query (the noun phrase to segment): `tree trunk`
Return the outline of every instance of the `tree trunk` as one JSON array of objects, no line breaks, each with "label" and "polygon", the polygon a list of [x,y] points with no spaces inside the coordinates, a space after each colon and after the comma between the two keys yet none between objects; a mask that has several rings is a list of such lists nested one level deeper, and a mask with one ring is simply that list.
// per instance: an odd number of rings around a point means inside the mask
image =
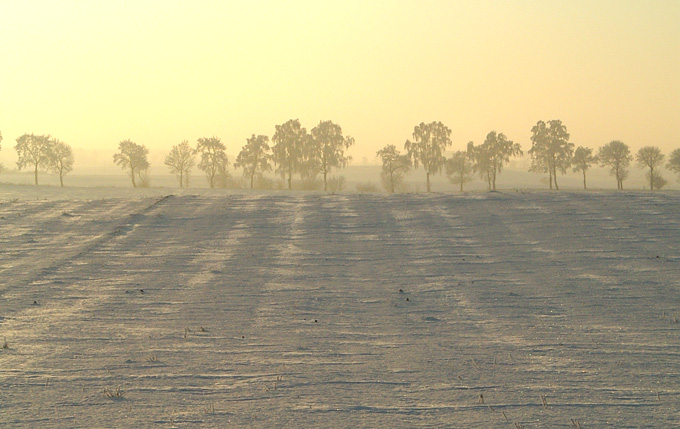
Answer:
[{"label": "tree trunk", "polygon": [[492,175],[492,188],[495,192],[496,188],[496,172],[495,169]]},{"label": "tree trunk", "polygon": [[183,188],[183,170],[180,170],[180,188]]},{"label": "tree trunk", "polygon": [[426,172],[426,184],[427,192],[429,193],[431,188],[430,185],[430,173],[428,172]]},{"label": "tree trunk", "polygon": [[131,168],[131,178],[133,186],[133,188],[136,188],[135,176],[135,172],[133,168]]},{"label": "tree trunk", "polygon": [[583,182],[584,190],[586,190],[587,189],[586,184],[586,172],[584,168],[583,173]]},{"label": "tree trunk", "polygon": [[288,189],[291,190],[292,188],[292,171],[289,171],[288,180]]},{"label": "tree trunk", "polygon": [[60,170],[60,183],[61,187],[64,187],[63,178],[63,174]]},{"label": "tree trunk", "polygon": [[654,182],[653,167],[650,167],[650,190],[654,190]]},{"label": "tree trunk", "polygon": [[559,187],[556,178],[557,178],[556,167],[553,170],[553,178],[556,190],[559,190]]},{"label": "tree trunk", "polygon": [[327,173],[325,169],[324,170],[323,174],[324,182],[324,192],[328,191],[327,190]]},{"label": "tree trunk", "polygon": [[251,172],[250,184],[250,188],[253,189],[254,185],[254,180],[255,170],[254,168],[252,174]]},{"label": "tree trunk", "polygon": [[38,164],[35,165],[34,176],[35,184],[37,187],[38,183]]},{"label": "tree trunk", "polygon": [[553,180],[552,169],[549,168],[549,189],[552,190],[553,188]]},{"label": "tree trunk", "polygon": [[390,189],[390,193],[394,193],[395,192],[394,187],[394,181],[393,170],[394,169],[390,168],[390,179],[389,177],[390,183],[389,181]]}]

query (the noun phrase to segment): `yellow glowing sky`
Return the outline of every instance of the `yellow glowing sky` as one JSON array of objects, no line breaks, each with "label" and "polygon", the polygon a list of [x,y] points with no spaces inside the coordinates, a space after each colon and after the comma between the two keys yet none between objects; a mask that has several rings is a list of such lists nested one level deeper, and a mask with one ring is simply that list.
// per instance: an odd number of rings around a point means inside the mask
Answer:
[{"label": "yellow glowing sky", "polygon": [[451,129],[455,149],[462,149],[470,139],[478,143],[494,128],[529,149],[530,128],[539,120],[562,119],[575,143],[595,148],[616,138],[636,149],[646,144],[658,145],[667,152],[680,146],[680,0],[462,1],[365,1],[176,1],[0,0],[0,130],[4,136],[0,158],[10,167],[16,137],[26,132],[51,134],[74,147],[105,152],[107,166],[120,141],[129,138],[150,148],[152,164],[160,165],[169,148],[185,139],[193,143],[200,137],[219,136],[234,157],[252,133],[272,136],[275,125],[297,117],[309,130],[321,120],[333,120],[357,141],[350,153],[358,163],[375,161],[375,152],[389,143],[401,148],[418,122],[442,121]]}]

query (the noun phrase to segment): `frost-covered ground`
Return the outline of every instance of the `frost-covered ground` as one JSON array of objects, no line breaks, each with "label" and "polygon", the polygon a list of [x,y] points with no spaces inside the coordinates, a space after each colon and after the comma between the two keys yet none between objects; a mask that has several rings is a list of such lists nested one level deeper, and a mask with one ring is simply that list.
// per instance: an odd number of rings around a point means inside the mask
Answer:
[{"label": "frost-covered ground", "polygon": [[194,190],[167,197],[168,190],[111,190],[4,187],[0,193],[0,345],[0,403],[0,426],[7,427],[353,427],[510,427],[679,427],[680,423],[680,201],[678,193],[553,193],[545,192],[412,195],[230,194]]}]

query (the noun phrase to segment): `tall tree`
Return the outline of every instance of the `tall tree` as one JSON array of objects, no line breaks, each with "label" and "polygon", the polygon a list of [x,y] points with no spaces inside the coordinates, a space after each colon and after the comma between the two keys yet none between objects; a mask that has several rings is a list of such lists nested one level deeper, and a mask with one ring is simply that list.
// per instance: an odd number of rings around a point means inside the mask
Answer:
[{"label": "tall tree", "polygon": [[641,168],[649,168],[648,176],[650,185],[650,190],[660,189],[666,182],[656,168],[662,165],[665,157],[660,148],[652,146],[645,146],[638,151],[636,155],[636,161]]},{"label": "tall tree", "polygon": [[574,148],[574,144],[569,142],[569,134],[565,125],[559,120],[550,120],[547,124],[543,121],[538,121],[536,125],[532,128],[532,148],[528,151],[532,158],[532,166],[530,171],[542,173],[549,172],[550,189],[552,189],[554,184],[556,190],[559,190],[557,179],[557,171],[565,174],[567,169],[571,164],[571,160]]},{"label": "tall tree", "polygon": [[143,184],[146,179],[146,173],[150,165],[147,158],[148,150],[145,146],[135,143],[128,139],[120,142],[119,145],[119,152],[114,155],[114,163],[119,166],[124,170],[129,170],[133,186],[133,187],[137,188],[137,183],[135,178],[137,175]]},{"label": "tall tree", "polygon": [[507,138],[503,133],[498,133],[492,130],[487,136],[480,148],[475,148],[473,144],[468,143],[468,149],[476,155],[476,159],[480,166],[480,171],[484,171],[488,179],[491,190],[496,190],[496,177],[502,170],[503,165],[509,163],[510,157],[519,156],[523,153],[519,144],[515,143]]},{"label": "tall tree", "polygon": [[666,166],[667,166],[667,168],[677,173],[680,173],[680,149],[676,149],[671,152],[671,153],[669,157],[669,161]]},{"label": "tall tree", "polygon": [[324,191],[327,191],[327,177],[333,168],[343,168],[351,161],[351,157],[344,155],[345,150],[354,144],[354,139],[348,136],[344,137],[341,127],[329,120],[330,121],[322,121],[316,126],[311,131],[312,140],[311,141],[314,153],[314,158],[316,158],[319,171],[323,176],[324,186]]},{"label": "tall tree", "polygon": [[599,148],[598,153],[598,160],[601,166],[606,167],[610,167],[610,174],[615,176],[617,181],[617,189],[622,190],[623,188],[623,180],[627,177],[628,173],[627,168],[633,158],[627,145],[621,141],[615,140]]},{"label": "tall tree", "polygon": [[25,134],[16,139],[17,143],[15,146],[18,156],[17,166],[19,170],[28,165],[34,166],[34,175],[35,185],[38,185],[38,171],[41,166],[49,167],[51,146],[52,142],[49,135],[43,135],[37,136],[33,134]]},{"label": "tall tree", "polygon": [[381,178],[383,186],[388,192],[393,193],[403,184],[403,176],[411,167],[409,156],[400,154],[395,145],[388,145],[376,153],[382,159],[382,167]]},{"label": "tall tree", "polygon": [[165,158],[164,163],[169,168],[170,172],[176,175],[179,181],[180,188],[187,186],[188,188],[190,171],[195,165],[195,160],[194,151],[190,146],[187,140],[183,140],[180,144],[173,146],[171,150]]},{"label": "tall tree", "polygon": [[72,171],[74,162],[74,156],[71,147],[67,144],[56,139],[52,141],[49,157],[49,167],[55,172],[59,174],[60,184],[62,187],[64,186],[63,177],[68,173]]},{"label": "tall tree", "polygon": [[288,189],[292,189],[292,175],[300,170],[304,161],[303,156],[304,150],[309,140],[309,136],[306,129],[302,127],[298,119],[292,120],[292,119],[281,125],[276,125],[274,134],[272,138],[274,145],[272,148],[274,165],[278,166],[276,172],[280,173],[282,178],[287,178],[288,185]]},{"label": "tall tree", "polygon": [[592,164],[597,162],[597,158],[593,154],[593,149],[580,146],[575,150],[572,160],[573,172],[581,171],[583,175],[583,186],[584,190],[587,189],[586,176],[586,172],[591,168]]},{"label": "tall tree", "polygon": [[408,156],[413,162],[414,167],[418,168],[421,163],[426,171],[426,184],[427,192],[431,192],[430,176],[440,172],[445,162],[444,152],[452,143],[450,139],[451,130],[441,122],[433,122],[426,124],[421,122],[420,124],[414,127],[413,137],[413,141],[407,140],[404,146]]},{"label": "tall tree", "polygon": [[467,146],[467,151],[473,162],[473,171],[479,174],[480,178],[486,181],[488,186],[488,190],[492,189],[493,166],[491,162],[491,157],[488,151],[489,147],[482,145],[475,146],[471,140]]},{"label": "tall tree", "polygon": [[[453,154],[451,158],[447,159],[445,166],[446,174],[451,182],[451,183],[460,185],[460,191],[464,192],[464,184],[473,180],[474,164],[472,160],[472,152],[468,150],[469,151],[458,151]],[[473,142],[468,142],[468,148],[473,148],[474,146]]]},{"label": "tall tree", "polygon": [[214,188],[216,184],[216,178],[220,175],[226,174],[226,168],[229,164],[225,145],[216,137],[209,138],[199,138],[197,143],[196,152],[201,155],[201,159],[198,165],[198,168],[205,172],[207,177],[210,188]]},{"label": "tall tree", "polygon": [[254,134],[248,138],[246,144],[242,149],[238,156],[234,165],[237,168],[243,168],[243,175],[250,178],[250,188],[253,189],[254,183],[254,178],[257,172],[263,172],[271,170],[271,166],[269,162],[271,157],[270,153],[269,140],[268,136],[264,135],[255,136]]}]

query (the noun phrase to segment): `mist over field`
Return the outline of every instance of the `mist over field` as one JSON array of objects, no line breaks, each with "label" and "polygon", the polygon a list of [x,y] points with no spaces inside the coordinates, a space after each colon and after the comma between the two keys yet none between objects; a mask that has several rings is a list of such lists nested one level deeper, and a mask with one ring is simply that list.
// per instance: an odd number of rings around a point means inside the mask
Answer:
[{"label": "mist over field", "polygon": [[110,188],[1,185],[0,194],[0,427],[232,427],[311,426],[334,427],[672,427],[680,425],[679,333],[680,204],[675,191],[609,191],[565,192],[529,191],[411,194],[328,194],[293,191],[233,191],[220,189]]},{"label": "mist over field", "polygon": [[680,40],[680,1],[666,0],[475,0],[339,0],[173,1],[0,0],[0,428],[447,427],[474,428],[585,428],[680,427]]}]

